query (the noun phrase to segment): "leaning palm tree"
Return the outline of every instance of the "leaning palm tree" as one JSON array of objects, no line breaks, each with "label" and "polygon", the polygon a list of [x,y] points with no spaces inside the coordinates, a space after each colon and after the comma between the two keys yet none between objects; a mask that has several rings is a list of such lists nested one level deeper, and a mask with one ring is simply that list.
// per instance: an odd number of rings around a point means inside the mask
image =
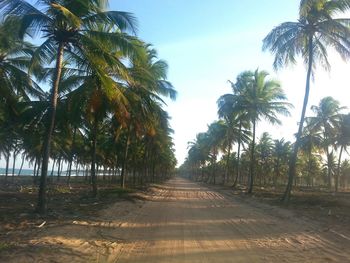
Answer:
[{"label": "leaning palm tree", "polygon": [[303,58],[307,68],[306,84],[305,93],[302,111],[293,151],[290,161],[288,179],[288,183],[283,198],[285,202],[289,201],[296,170],[297,155],[300,144],[300,139],[302,132],[309,95],[311,77],[317,61],[327,69],[331,67],[328,60],[327,46],[331,46],[345,59],[350,56],[350,34],[349,27],[350,19],[340,18],[334,18],[334,16],[345,11],[350,9],[350,0],[301,0],[299,8],[299,20],[296,22],[286,22],[281,24],[272,30],[263,40],[263,50],[269,50],[275,55],[274,68],[278,69],[290,63],[295,64],[299,55]]},{"label": "leaning palm tree", "polygon": [[[46,212],[46,187],[48,164],[50,153],[50,147],[51,139],[54,128],[55,118],[57,106],[58,89],[61,78],[64,54],[68,56],[70,61],[74,60],[76,54],[91,60],[96,59],[96,62],[91,64],[96,70],[103,71],[98,66],[98,62],[104,59],[108,51],[100,47],[100,41],[95,41],[96,38],[102,39],[117,47],[124,52],[129,52],[132,48],[132,39],[125,32],[134,32],[135,26],[135,20],[133,16],[128,13],[113,11],[105,11],[108,1],[104,0],[97,0],[75,1],[76,0],[63,1],[55,0],[39,1],[37,7],[23,0],[4,0],[0,2],[0,12],[7,17],[18,17],[21,21],[21,29],[22,35],[27,34],[31,36],[39,35],[43,37],[44,41],[34,54],[33,65],[43,62],[48,64],[55,63],[55,69],[50,98],[49,115],[44,142],[41,176],[38,201],[38,210],[41,214]],[[116,29],[113,33],[97,30],[96,25],[109,25]],[[113,63],[116,61],[107,61]],[[100,59],[97,59],[98,54]]]},{"label": "leaning palm tree", "polygon": [[288,108],[292,106],[292,105],[284,101],[287,99],[278,81],[267,79],[268,73],[265,71],[259,71],[258,69],[254,72],[248,71],[243,73],[246,84],[240,93],[238,106],[239,105],[242,111],[245,111],[252,125],[252,137],[250,157],[250,172],[248,193],[252,193],[253,189],[255,168],[255,148],[256,126],[257,122],[264,119],[273,124],[279,124],[282,122],[278,119],[277,114],[282,114],[288,116],[289,114]]}]

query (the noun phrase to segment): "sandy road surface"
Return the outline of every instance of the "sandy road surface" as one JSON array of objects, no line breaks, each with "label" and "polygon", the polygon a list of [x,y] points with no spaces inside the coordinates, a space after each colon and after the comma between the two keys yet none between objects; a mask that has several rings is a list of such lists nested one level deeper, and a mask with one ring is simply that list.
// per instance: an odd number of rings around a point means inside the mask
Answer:
[{"label": "sandy road surface", "polygon": [[14,257],[9,258],[8,262],[54,262],[171,262],[175,263],[190,262],[290,262],[350,262],[350,240],[347,236],[340,233],[336,234],[323,230],[314,222],[293,217],[293,214],[277,208],[273,209],[257,204],[253,205],[243,202],[227,193],[213,190],[204,186],[179,178],[175,178],[162,185],[155,188],[148,201],[133,203],[117,203],[108,209],[104,210],[95,220],[79,220],[61,226],[47,227],[30,240],[31,250],[25,249]]}]

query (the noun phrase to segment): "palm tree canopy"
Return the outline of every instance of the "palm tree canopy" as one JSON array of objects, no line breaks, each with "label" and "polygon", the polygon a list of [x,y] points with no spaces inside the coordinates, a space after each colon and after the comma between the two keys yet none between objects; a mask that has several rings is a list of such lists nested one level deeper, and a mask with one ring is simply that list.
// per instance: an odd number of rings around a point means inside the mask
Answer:
[{"label": "palm tree canopy", "polygon": [[347,152],[347,149],[350,145],[350,113],[346,114],[342,114],[340,117],[340,121],[339,126],[336,133],[335,140],[335,145],[337,148],[341,148],[342,146]]},{"label": "palm tree canopy", "polygon": [[27,73],[35,47],[27,42],[23,42],[18,36],[18,30],[19,22],[14,19],[7,19],[0,24],[0,89],[1,99],[5,99],[13,105],[13,103],[17,98],[21,98],[23,100],[28,101],[32,98],[42,98],[44,94],[40,87],[35,83]]},{"label": "palm tree canopy", "polygon": [[[302,0],[299,9],[299,20],[296,22],[286,22],[281,24],[272,30],[263,40],[263,50],[269,50],[276,56],[273,65],[276,70],[283,66],[290,63],[295,64],[297,56],[301,55],[303,57],[305,64],[309,64],[309,52],[308,47],[310,38],[312,42],[313,59],[318,61],[325,69],[329,69],[330,65],[328,59],[327,46],[331,46],[345,59],[350,56],[350,32],[349,27],[350,23],[350,19],[344,18],[334,18],[334,16],[347,10],[350,8],[350,0]],[[316,63],[312,64],[315,68]]]},{"label": "palm tree canopy", "polygon": [[[94,59],[101,61],[102,58],[111,65],[116,61],[108,59],[110,49],[102,48],[107,46],[119,50],[124,54],[130,54],[135,52],[134,37],[127,34],[129,32],[134,33],[136,30],[136,20],[130,13],[117,11],[104,11],[108,1],[102,0],[92,0],[82,1],[62,0],[58,1],[48,0],[44,0],[38,1],[38,8],[23,0],[4,0],[0,2],[0,11],[7,17],[14,17],[19,18],[21,22],[19,31],[21,36],[28,35],[32,37],[39,36],[43,38],[43,42],[33,55],[32,64],[34,65],[47,63],[48,65],[55,60],[57,53],[57,48],[60,43],[64,46],[66,56],[68,61],[74,61],[79,66],[79,57],[88,58],[92,61]],[[109,43],[101,47],[98,43],[102,42]]]},{"label": "palm tree canopy", "polygon": [[322,99],[317,106],[315,105],[311,107],[311,108],[316,115],[317,116],[308,118],[310,129],[321,131],[329,138],[336,134],[340,121],[340,114],[341,110],[345,109],[344,107],[340,107],[340,102],[329,96]]},{"label": "palm tree canopy", "polygon": [[259,71],[258,69],[254,72],[245,72],[244,77],[246,80],[244,90],[243,87],[239,95],[237,104],[249,117],[249,119],[256,121],[260,121],[262,118],[273,124],[280,124],[281,122],[277,116],[277,114],[282,114],[287,116],[290,114],[288,108],[292,107],[291,104],[286,102],[287,99],[284,92],[281,87],[280,83],[278,81],[272,80],[267,79],[269,74],[265,71]]}]

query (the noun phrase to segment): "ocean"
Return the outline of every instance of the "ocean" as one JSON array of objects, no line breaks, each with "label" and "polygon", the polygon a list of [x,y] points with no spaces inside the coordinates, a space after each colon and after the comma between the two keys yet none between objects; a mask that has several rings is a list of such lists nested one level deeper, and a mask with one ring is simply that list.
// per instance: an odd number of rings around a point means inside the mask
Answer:
[{"label": "ocean", "polygon": [[[19,175],[24,176],[33,176],[33,169],[22,169],[21,174]],[[0,176],[1,176],[5,175],[6,169],[4,168],[0,168]],[[12,176],[12,168],[9,168],[8,172],[8,176]],[[71,176],[76,176],[76,171],[72,169]],[[19,169],[15,169],[14,174],[16,176],[18,175],[19,171]],[[65,176],[66,175],[66,171],[65,170],[61,172],[61,176]],[[53,174],[53,176],[57,176],[57,171],[54,171]],[[83,176],[83,172],[81,170],[79,173],[80,176]],[[48,171],[48,176],[51,176],[51,170]],[[40,176],[40,171],[39,174]]]}]

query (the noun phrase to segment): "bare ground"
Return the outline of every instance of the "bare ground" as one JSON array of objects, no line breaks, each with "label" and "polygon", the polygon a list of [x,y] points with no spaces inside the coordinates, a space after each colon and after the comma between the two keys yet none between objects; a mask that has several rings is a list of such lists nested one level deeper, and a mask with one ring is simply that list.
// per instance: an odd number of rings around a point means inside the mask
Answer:
[{"label": "bare ground", "polygon": [[144,200],[118,202],[85,218],[80,217],[73,220],[62,220],[53,224],[47,223],[40,227],[39,220],[36,226],[27,232],[19,230],[18,235],[22,237],[13,248],[0,250],[0,262],[180,262],[338,262],[350,262],[350,243],[349,228],[333,229],[325,227],[324,223],[279,207],[263,204],[252,199],[247,200],[236,196],[230,191],[224,189],[207,187],[181,178],[175,178],[162,185],[154,186]]}]

